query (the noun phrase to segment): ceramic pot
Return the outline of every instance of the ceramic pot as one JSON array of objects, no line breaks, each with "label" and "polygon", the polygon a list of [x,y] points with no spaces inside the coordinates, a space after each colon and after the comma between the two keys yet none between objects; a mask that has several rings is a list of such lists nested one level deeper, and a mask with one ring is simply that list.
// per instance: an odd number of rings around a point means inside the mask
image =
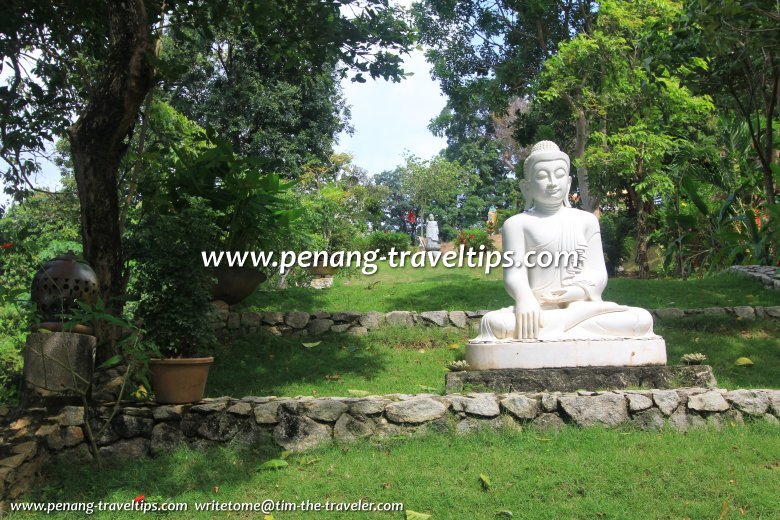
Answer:
[{"label": "ceramic pot", "polygon": [[181,404],[197,402],[202,400],[210,366],[213,362],[213,356],[203,358],[159,359],[150,360],[149,365],[151,373],[151,382],[155,395],[155,399],[158,403],[169,404]]},{"label": "ceramic pot", "polygon": [[[61,315],[66,314],[75,308],[77,300],[90,305],[97,301],[98,291],[98,283],[96,274],[89,265],[78,258],[72,250],[47,262],[34,276],[31,287],[31,299],[36,305],[43,318],[42,322],[33,326],[33,330],[43,329],[53,331],[63,331]],[[68,332],[91,334],[91,329],[83,325],[78,325]]]},{"label": "ceramic pot", "polygon": [[212,270],[218,281],[212,289],[211,295],[213,300],[221,300],[231,305],[238,303],[252,294],[260,283],[266,280],[267,276],[262,272],[254,268],[245,266],[237,267],[218,266]]}]

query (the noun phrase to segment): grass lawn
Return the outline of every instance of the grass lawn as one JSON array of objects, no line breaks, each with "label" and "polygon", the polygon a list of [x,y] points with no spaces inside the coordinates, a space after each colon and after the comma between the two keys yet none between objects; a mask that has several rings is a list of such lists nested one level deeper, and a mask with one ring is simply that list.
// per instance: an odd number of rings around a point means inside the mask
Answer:
[{"label": "grass lawn", "polygon": [[302,395],[333,396],[349,396],[350,390],[375,394],[398,393],[441,393],[444,388],[445,364],[463,355],[467,333],[457,329],[423,328],[417,327],[412,329],[384,328],[361,337],[345,334],[333,334],[323,337],[318,347],[304,348],[302,341],[309,342],[314,340],[266,336],[252,336],[221,349],[215,355],[216,361],[210,371],[207,388],[207,396],[232,396],[265,395],[289,396]]},{"label": "grass lawn", "polygon": [[[95,466],[60,462],[49,467],[47,482],[24,499],[45,502],[127,502],[142,494],[152,501],[188,502],[189,510],[170,517],[195,518],[263,518],[260,513],[195,513],[195,502],[261,502],[266,499],[291,502],[400,502],[409,510],[431,514],[433,519],[561,518],[776,518],[778,510],[777,491],[780,487],[780,450],[776,426],[759,423],[717,431],[706,429],[682,434],[674,432],[654,433],[625,430],[567,428],[556,434],[528,429],[521,431],[482,432],[466,436],[444,435],[343,446],[334,445],[288,457],[289,467],[276,471],[258,470],[262,462],[280,455],[268,445],[249,452],[230,446],[197,452],[184,448],[168,455],[110,466],[100,472]],[[404,518],[404,513],[319,513],[273,512],[273,520],[316,518]],[[95,518],[137,518],[143,515],[101,514]],[[481,474],[489,480],[489,488],[482,485]]]},{"label": "grass lawn", "polygon": [[[262,462],[285,455],[269,444],[248,449],[230,445],[197,452],[184,447],[161,457],[112,464],[100,471],[93,465],[59,461],[49,466],[45,483],[23,498],[38,502],[127,502],[140,495],[153,502],[188,502],[189,511],[171,515],[186,518],[264,518],[257,512],[196,512],[194,503],[283,501],[290,502],[394,502],[436,518],[777,518],[780,483],[780,448],[776,427],[760,422],[680,433],[569,427],[557,433],[529,429],[482,432],[462,437],[452,434],[331,446],[287,457],[289,467],[276,471],[260,470]],[[318,344],[303,345],[315,340],[255,335],[220,346],[209,380],[207,395],[339,396],[396,393],[443,393],[446,362],[463,358],[465,341],[475,333],[458,329],[386,327],[361,337],[344,334],[324,335]],[[499,272],[488,276],[468,270],[382,270],[374,277],[341,277],[330,291],[294,288],[283,292],[258,292],[245,307],[260,310],[423,310],[495,308],[509,304]],[[703,316],[658,322],[655,330],[665,337],[670,364],[689,351],[706,353],[722,388],[780,388],[780,320],[751,321]],[[732,305],[780,305],[780,294],[764,290],[759,284],[731,274],[698,281],[611,279],[605,299],[651,308]],[[273,520],[308,518],[405,518],[403,513],[329,513],[288,511],[274,511]],[[111,512],[93,515],[98,518],[138,518],[140,514]],[[753,366],[736,366],[734,361],[743,355],[753,359]],[[81,513],[51,515],[57,518],[81,518]]]},{"label": "grass lawn", "polygon": [[[320,345],[307,349],[300,339],[281,337],[253,336],[222,347],[216,354],[216,361],[211,370],[207,390],[209,396],[275,395],[280,396],[310,395],[325,396],[348,396],[356,391],[374,394],[395,393],[442,393],[444,388],[445,365],[450,361],[464,358],[466,340],[476,333],[453,329],[415,327],[411,329],[385,328],[361,337],[344,334],[322,336]],[[780,388],[780,320],[745,321],[730,317],[697,317],[663,321],[656,324],[655,331],[665,337],[669,364],[677,364],[684,353],[701,352],[707,356],[720,386],[727,388]],[[736,366],[734,361],[744,355],[755,363],[751,366]]]},{"label": "grass lawn", "polygon": [[[394,310],[426,311],[433,310],[466,310],[495,309],[511,305],[512,301],[504,289],[501,269],[495,269],[488,276],[480,269],[413,268],[409,267],[393,269],[382,264],[374,275],[337,275],[333,287],[325,290],[295,287],[274,291],[266,290],[263,286],[240,307],[260,311],[315,310],[344,311],[373,311],[388,312]],[[652,309],[665,307],[693,308],[743,305],[766,306],[780,305],[780,291],[769,291],[757,282],[732,273],[723,273],[709,278],[684,280],[664,279],[641,280],[626,278],[611,278],[603,295],[604,299],[622,304]]]},{"label": "grass lawn", "polygon": [[[717,318],[707,317],[693,317],[656,322],[655,332],[663,336],[666,342],[669,364],[678,364],[681,356],[686,353],[697,352],[704,353],[709,359],[705,362],[711,365],[720,387],[729,389],[742,388],[780,388],[780,320],[743,321],[734,317]],[[740,357],[748,357],[755,365],[743,366],[736,365],[735,360]]]}]

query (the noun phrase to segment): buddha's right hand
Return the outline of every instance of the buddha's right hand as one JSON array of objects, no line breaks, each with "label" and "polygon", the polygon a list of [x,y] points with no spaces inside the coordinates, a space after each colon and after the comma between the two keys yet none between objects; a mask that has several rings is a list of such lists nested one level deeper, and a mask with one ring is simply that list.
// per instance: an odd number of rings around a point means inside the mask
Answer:
[{"label": "buddha's right hand", "polygon": [[540,329],[543,325],[543,318],[541,308],[537,300],[534,298],[517,302],[515,306],[515,313],[516,321],[515,334],[517,339],[534,339],[538,338]]}]

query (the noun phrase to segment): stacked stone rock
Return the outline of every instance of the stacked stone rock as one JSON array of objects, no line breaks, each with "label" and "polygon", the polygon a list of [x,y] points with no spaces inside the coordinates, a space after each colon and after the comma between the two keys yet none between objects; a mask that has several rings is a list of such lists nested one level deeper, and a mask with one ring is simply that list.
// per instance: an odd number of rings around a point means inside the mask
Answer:
[{"label": "stacked stone rock", "polygon": [[762,283],[765,287],[772,289],[780,289],[780,268],[769,266],[764,266],[752,265],[750,266],[731,266],[728,270],[757,280]]},{"label": "stacked stone rock", "polygon": [[[386,313],[372,312],[335,312],[319,311],[312,313],[298,311],[276,312],[232,312],[226,304],[217,302],[211,315],[212,325],[217,333],[238,336],[246,334],[263,333],[278,336],[282,335],[295,337],[316,336],[329,332],[363,335],[384,325],[408,327],[419,326],[431,326],[465,328],[478,324],[480,319],[489,311],[429,311],[425,312],[395,311]],[[699,309],[687,309],[667,308],[648,311],[657,319],[661,319],[701,315],[710,316],[734,316],[744,319],[780,319],[780,306],[765,307],[737,306],[735,307],[715,307]]]},{"label": "stacked stone rock", "polygon": [[[364,438],[380,439],[392,436],[414,436],[432,432],[466,433],[483,428],[518,427],[529,425],[542,428],[559,428],[569,423],[581,426],[633,426],[642,430],[660,430],[666,428],[682,431],[707,425],[718,428],[727,424],[740,423],[747,417],[778,424],[780,416],[780,390],[733,390],[698,388],[685,388],[674,390],[650,390],[556,393],[482,393],[439,395],[426,394],[414,395],[395,394],[360,398],[292,398],[258,397],[208,399],[197,405],[170,405],[140,404],[123,407],[97,441],[101,455],[107,458],[136,458],[163,453],[184,442],[197,449],[230,441],[251,445],[274,443],[288,450],[306,450],[330,441],[349,442]],[[29,489],[35,476],[52,456],[87,458],[83,410],[79,407],[66,407],[53,416],[33,411],[3,426],[3,445],[0,449],[0,500],[13,500]],[[94,409],[93,431],[98,431],[101,422],[111,415],[108,407]]]}]

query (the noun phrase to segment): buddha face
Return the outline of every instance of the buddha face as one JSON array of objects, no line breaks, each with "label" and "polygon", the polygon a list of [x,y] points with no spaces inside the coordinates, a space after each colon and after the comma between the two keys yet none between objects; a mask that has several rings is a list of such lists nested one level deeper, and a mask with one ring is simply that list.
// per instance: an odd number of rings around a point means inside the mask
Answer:
[{"label": "buddha face", "polygon": [[567,163],[561,159],[556,159],[547,161],[540,161],[534,165],[530,173],[523,181],[529,196],[535,201],[549,205],[556,204],[563,204],[567,197],[571,183],[571,179]]}]

